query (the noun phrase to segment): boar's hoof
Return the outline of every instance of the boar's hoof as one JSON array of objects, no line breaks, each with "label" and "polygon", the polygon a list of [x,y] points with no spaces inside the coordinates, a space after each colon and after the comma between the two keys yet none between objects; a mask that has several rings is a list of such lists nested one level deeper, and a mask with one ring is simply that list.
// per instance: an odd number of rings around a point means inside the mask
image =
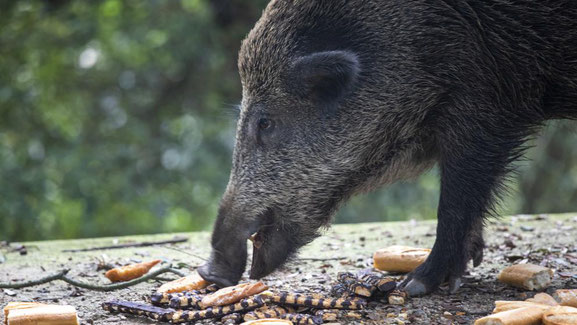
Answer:
[{"label": "boar's hoof", "polygon": [[210,264],[208,263],[199,267],[197,270],[201,277],[207,281],[214,283],[220,288],[232,286],[236,285],[238,281],[233,281],[226,278],[210,270],[211,268]]},{"label": "boar's hoof", "polygon": [[418,280],[413,278],[406,283],[402,283],[401,286],[402,290],[406,291],[410,297],[426,295],[429,292],[426,287],[422,282]]},{"label": "boar's hoof", "polygon": [[449,282],[449,293],[452,294],[456,293],[459,289],[461,286],[462,282],[461,277],[450,277]]},{"label": "boar's hoof", "polygon": [[[422,296],[431,293],[438,288],[435,286],[428,286],[422,281],[414,277],[410,276],[405,280],[397,287],[402,290],[406,292],[412,297],[418,296]],[[449,285],[449,293],[452,294],[456,293],[460,287],[462,283],[461,277],[455,276],[451,276],[448,281]]]}]

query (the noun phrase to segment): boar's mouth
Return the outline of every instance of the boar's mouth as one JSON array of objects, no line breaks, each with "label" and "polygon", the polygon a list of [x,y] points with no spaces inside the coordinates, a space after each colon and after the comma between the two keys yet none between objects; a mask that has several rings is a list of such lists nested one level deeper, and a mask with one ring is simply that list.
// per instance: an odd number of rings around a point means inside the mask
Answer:
[{"label": "boar's mouth", "polygon": [[253,253],[250,274],[250,279],[259,279],[269,274],[286,262],[289,257],[294,254],[299,246],[295,240],[296,236],[290,231],[276,223],[268,223],[260,227],[260,229],[249,238],[253,244]]}]

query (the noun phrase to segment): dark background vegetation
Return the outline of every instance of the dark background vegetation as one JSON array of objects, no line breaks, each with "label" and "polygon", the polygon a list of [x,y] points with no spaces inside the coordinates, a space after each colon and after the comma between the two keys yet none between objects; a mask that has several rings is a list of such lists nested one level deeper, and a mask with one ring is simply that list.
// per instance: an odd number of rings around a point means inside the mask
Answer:
[{"label": "dark background vegetation", "polygon": [[[232,107],[240,101],[240,86],[236,69],[236,57],[240,42],[258,18],[267,0],[187,0],[179,1],[139,0],[77,1],[53,0],[49,1],[2,1],[0,5],[0,239],[30,240],[198,230],[209,229],[228,178],[235,123]],[[573,123],[556,123],[547,127],[528,155],[534,163],[521,163],[519,173],[511,183],[512,194],[506,198],[501,213],[529,213],[577,211],[577,136]],[[415,181],[396,185],[355,199],[340,212],[335,221],[346,222],[434,218],[438,194],[437,171],[433,170]]]}]

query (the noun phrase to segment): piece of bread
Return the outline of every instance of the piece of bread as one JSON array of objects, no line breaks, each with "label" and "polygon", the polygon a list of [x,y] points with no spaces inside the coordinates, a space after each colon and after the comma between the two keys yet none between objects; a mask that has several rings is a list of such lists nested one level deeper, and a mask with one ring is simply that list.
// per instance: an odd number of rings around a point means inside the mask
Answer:
[{"label": "piece of bread", "polygon": [[159,287],[157,292],[162,293],[171,293],[202,289],[208,286],[210,283],[202,278],[196,271],[188,276],[166,283]]},{"label": "piece of bread", "polygon": [[13,309],[8,311],[6,324],[10,325],[79,325],[76,310],[73,306],[63,305],[43,305],[30,308]]},{"label": "piece of bread", "polygon": [[560,305],[573,307],[577,308],[577,289],[558,289],[553,295],[554,298]]},{"label": "piece of bread", "polygon": [[551,281],[553,276],[553,272],[551,269],[537,265],[531,264],[516,264],[508,267],[502,270],[497,279],[502,282],[510,285],[528,290],[541,290],[547,288]]},{"label": "piece of bread", "polygon": [[425,261],[431,250],[424,248],[417,248],[405,246],[390,246],[376,251],[373,256],[374,263],[374,267],[382,271],[397,272],[410,272]]},{"label": "piece of bread", "polygon": [[223,288],[213,293],[208,295],[203,298],[200,304],[203,309],[210,307],[227,305],[235,303],[243,299],[260,293],[268,289],[268,287],[263,282],[259,281],[254,283],[245,283],[234,286]]},{"label": "piece of bread", "polygon": [[117,268],[112,269],[106,272],[105,275],[111,282],[123,282],[132,280],[140,277],[147,273],[152,267],[161,262],[161,260],[154,260],[154,261],[138,263],[132,264]]},{"label": "piece of bread", "polygon": [[292,325],[293,323],[292,321],[288,320],[278,319],[268,318],[266,319],[253,320],[245,322],[244,321],[241,325],[287,325]]},{"label": "piece of bread", "polygon": [[495,301],[495,307],[492,313],[498,313],[511,310],[528,307],[534,308],[538,308],[544,310],[546,310],[552,306],[540,303],[525,301]]},{"label": "piece of bread", "polygon": [[577,324],[577,308],[570,307],[566,306],[555,306],[557,307],[552,307],[546,311],[543,315],[543,324],[548,325],[573,325]]},{"label": "piece of bread", "polygon": [[555,300],[555,298],[550,295],[546,293],[538,293],[532,298],[527,299],[524,301],[537,303],[552,306],[556,306],[560,304]]},{"label": "piece of bread", "polygon": [[537,325],[541,324],[541,320],[544,313],[544,310],[540,308],[524,307],[497,313],[484,317],[475,321],[474,325]]},{"label": "piece of bread", "polygon": [[17,309],[24,309],[33,308],[41,306],[46,306],[46,304],[33,302],[10,302],[3,308],[4,318],[4,324],[7,324],[7,319],[9,311]]}]

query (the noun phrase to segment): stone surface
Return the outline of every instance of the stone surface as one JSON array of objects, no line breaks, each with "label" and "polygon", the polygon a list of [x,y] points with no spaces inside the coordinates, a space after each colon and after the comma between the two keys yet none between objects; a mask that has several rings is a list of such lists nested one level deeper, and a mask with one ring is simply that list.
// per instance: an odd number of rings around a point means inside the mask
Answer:
[{"label": "stone surface", "polygon": [[[560,215],[514,216],[490,221],[486,232],[487,247],[483,264],[469,272],[460,291],[454,295],[447,295],[445,289],[426,297],[409,299],[405,306],[393,306],[377,303],[370,303],[367,318],[360,320],[338,320],[342,324],[470,324],[475,319],[491,312],[494,300],[512,300],[529,298],[535,293],[509,287],[496,281],[496,276],[501,269],[514,263],[529,262],[553,268],[556,272],[551,288],[577,288],[577,213]],[[97,270],[99,264],[119,265],[156,259],[182,267],[183,272],[202,264],[209,253],[209,232],[191,233],[22,243],[27,247],[27,255],[20,254],[15,243],[0,248],[0,283],[35,279],[69,267],[71,277],[90,283],[108,283],[103,270]],[[403,245],[429,247],[433,245],[436,224],[432,221],[409,221],[401,222],[337,225],[326,231],[323,236],[302,250],[298,257],[264,280],[274,289],[327,292],[339,271],[355,271],[372,266],[371,256],[376,249],[391,245]],[[155,322],[143,318],[109,314],[101,309],[100,303],[112,299],[139,301],[160,285],[162,281],[152,281],[129,288],[107,293],[76,289],[65,283],[58,281],[38,286],[20,289],[0,290],[0,307],[11,301],[40,301],[50,303],[70,304],[76,306],[84,324],[150,324]],[[176,235],[189,237],[189,241],[181,244],[72,253],[62,253],[63,249],[94,247],[134,241],[148,241],[169,239]]]}]

